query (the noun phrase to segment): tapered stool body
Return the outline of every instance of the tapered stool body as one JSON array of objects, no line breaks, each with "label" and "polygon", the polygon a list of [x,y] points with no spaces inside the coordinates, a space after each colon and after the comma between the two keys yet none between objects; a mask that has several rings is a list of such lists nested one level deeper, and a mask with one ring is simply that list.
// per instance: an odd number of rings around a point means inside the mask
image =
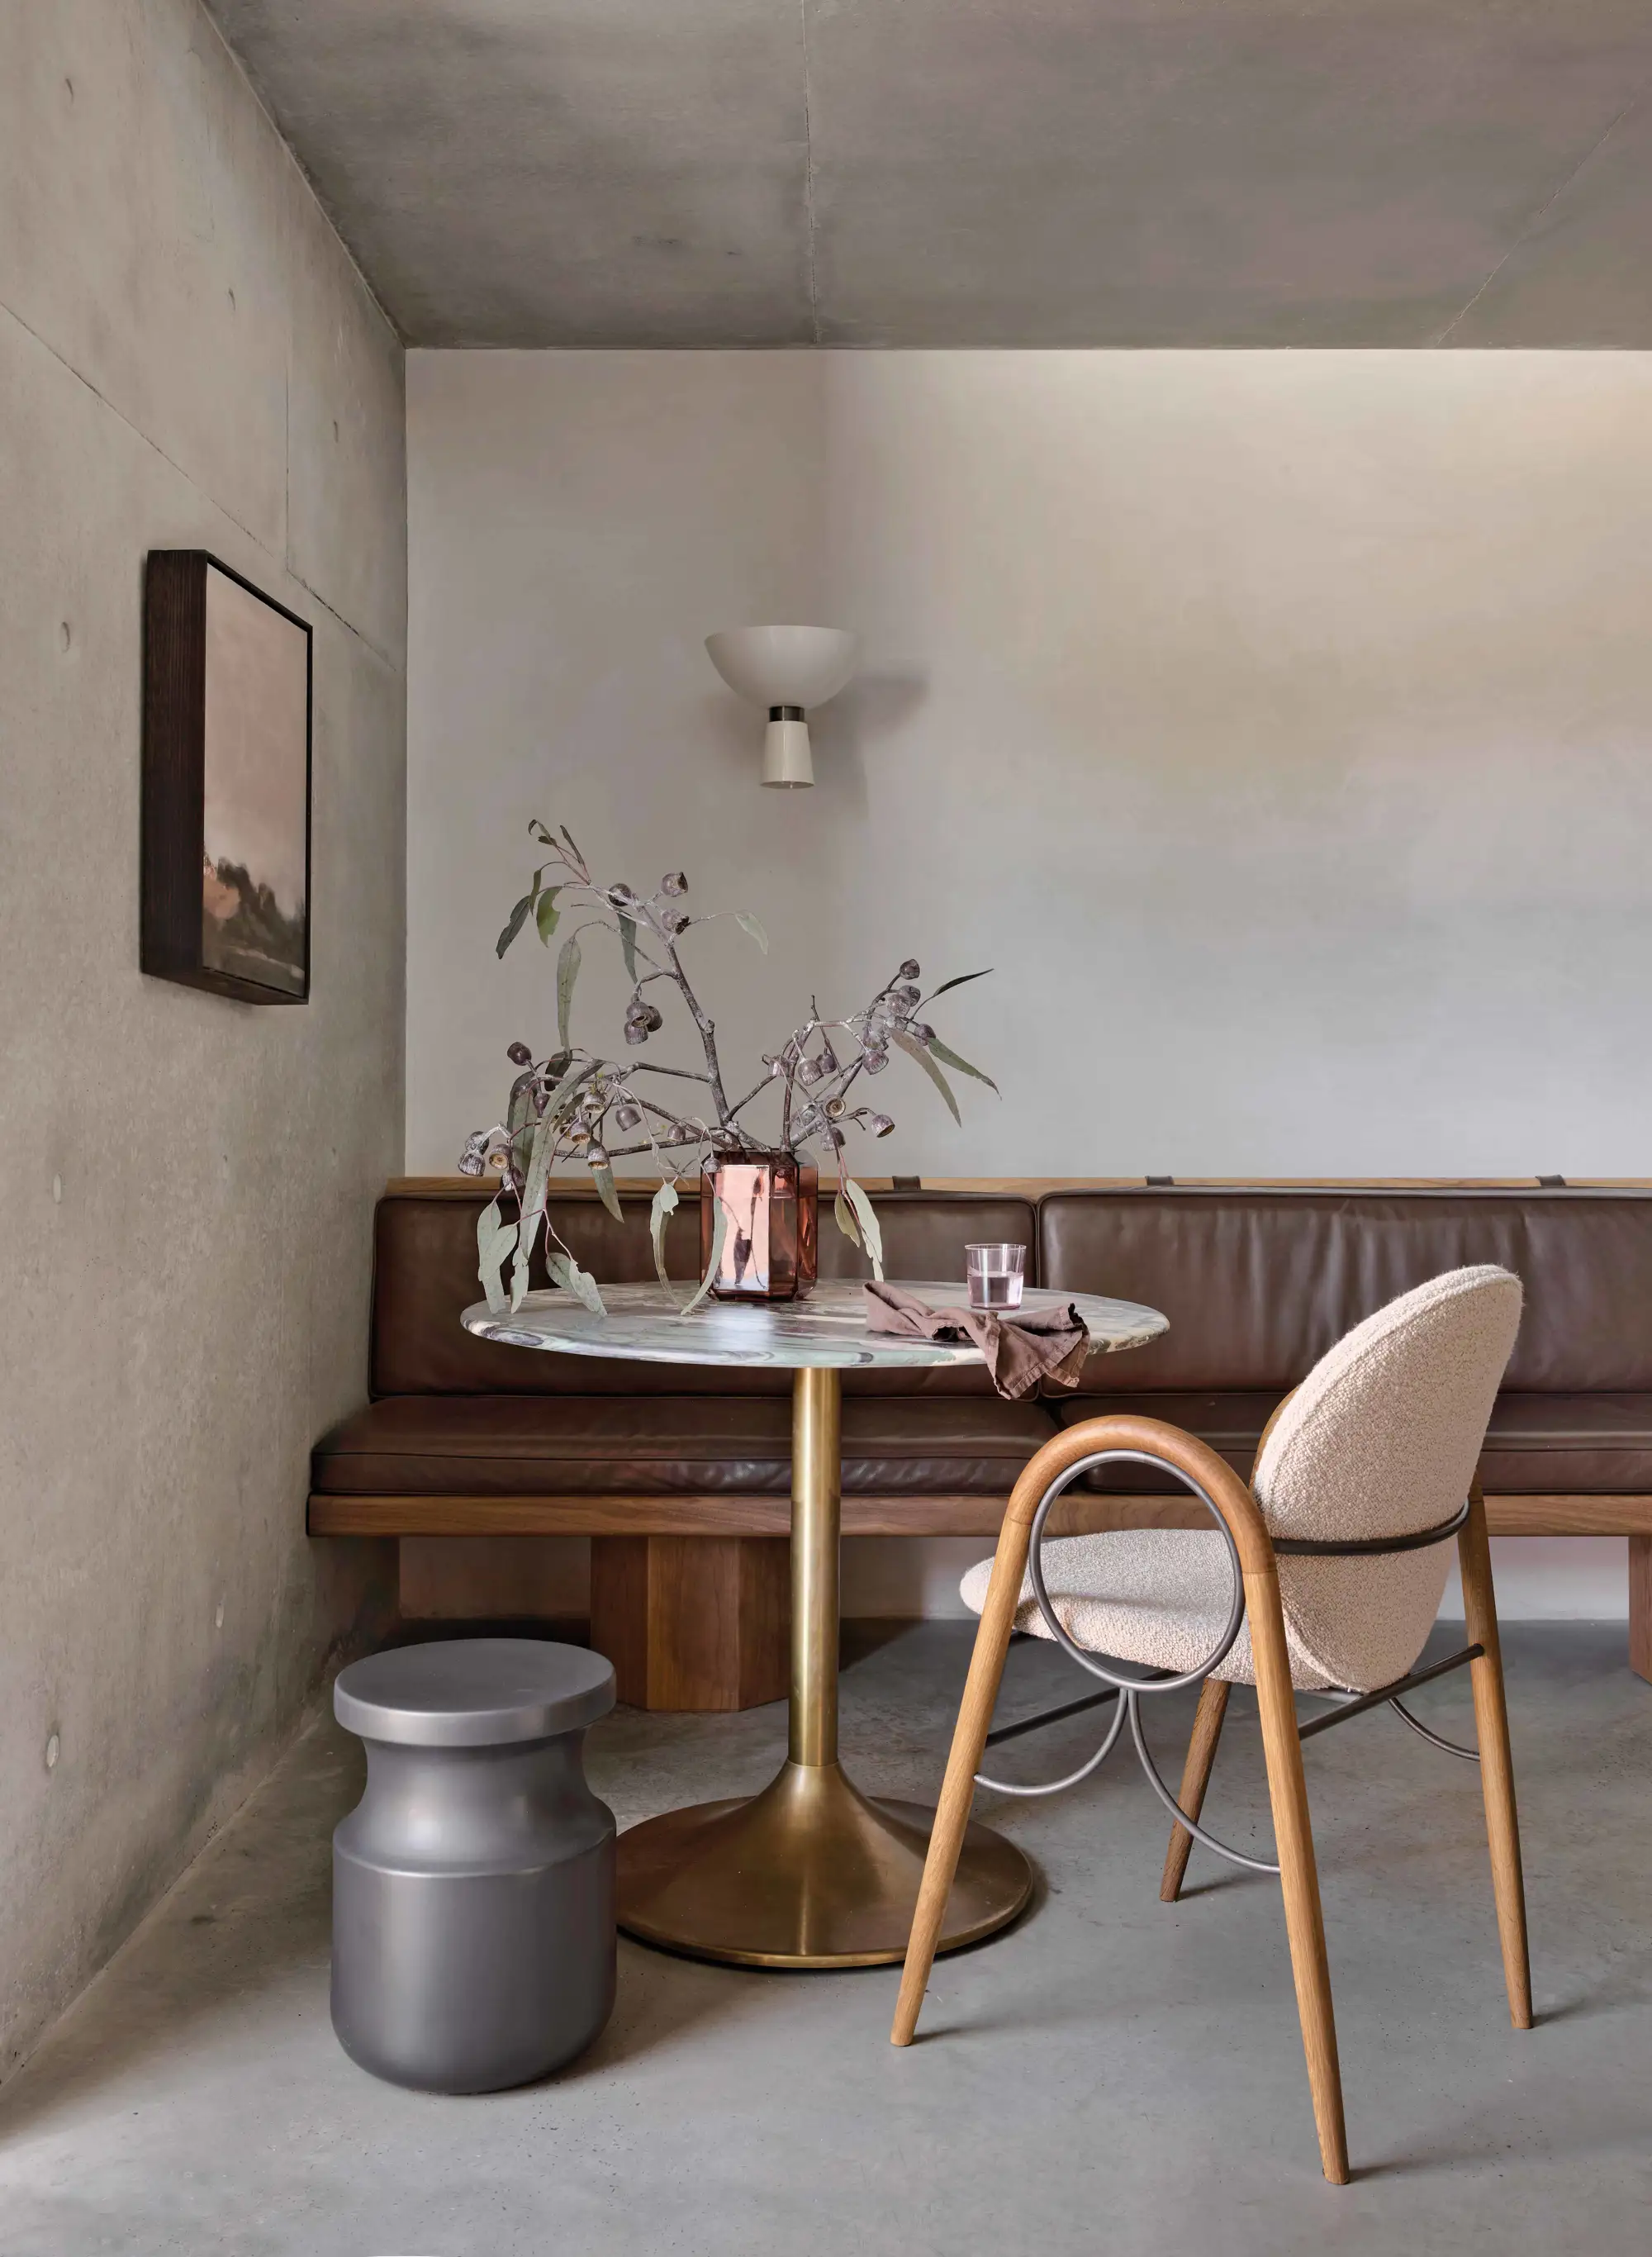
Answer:
[{"label": "tapered stool body", "polygon": [[369,1779],[362,1801],[335,1831],[332,2018],[341,2044],[361,2066],[395,2083],[444,2092],[482,2091],[526,2083],[573,2058],[597,2037],[611,2011],[615,1984],[614,1818],[584,1780],[583,1734],[615,1702],[612,1666],[584,1650],[539,1640],[481,1638],[392,1649],[349,1666],[335,1681],[335,1713],[366,1745]]}]

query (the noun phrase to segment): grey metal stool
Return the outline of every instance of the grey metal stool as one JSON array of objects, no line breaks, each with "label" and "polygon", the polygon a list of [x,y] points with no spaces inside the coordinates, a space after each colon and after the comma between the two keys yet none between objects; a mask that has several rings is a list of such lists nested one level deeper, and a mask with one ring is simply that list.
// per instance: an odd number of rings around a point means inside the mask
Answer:
[{"label": "grey metal stool", "polygon": [[367,1744],[367,1789],[335,1833],[332,2018],[340,2043],[362,2067],[398,2084],[451,2093],[493,2090],[528,2082],[575,2056],[599,2034],[611,2010],[615,1985],[614,1816],[589,1791],[582,1768],[584,1730],[615,1705],[613,1666],[588,1650],[535,1639],[479,1638],[429,1643],[385,1651],[349,1666],[335,1682],[335,1716]]}]

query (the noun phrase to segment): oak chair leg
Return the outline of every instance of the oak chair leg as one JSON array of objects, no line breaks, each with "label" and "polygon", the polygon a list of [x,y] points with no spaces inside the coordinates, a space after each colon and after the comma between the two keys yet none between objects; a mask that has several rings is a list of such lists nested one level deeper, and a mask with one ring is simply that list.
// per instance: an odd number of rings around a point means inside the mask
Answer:
[{"label": "oak chair leg", "polygon": [[1494,1894],[1511,2019],[1514,2028],[1532,2027],[1530,1976],[1521,1859],[1497,1619],[1484,1504],[1478,1483],[1471,1493],[1469,1517],[1458,1539],[1468,1639],[1485,1650],[1470,1666]]},{"label": "oak chair leg", "polygon": [[1264,1747],[1291,1957],[1306,2061],[1324,2175],[1332,2183],[1346,2183],[1349,2176],[1345,2116],[1324,1923],[1277,1574],[1270,1566],[1245,1571],[1246,1609],[1251,1627]]},{"label": "oak chair leg", "polygon": [[[1226,1682],[1207,1678],[1202,1687],[1177,1799],[1181,1808],[1194,1820],[1199,1819],[1232,1689]],[[1173,1903],[1178,1900],[1194,1837],[1180,1824],[1173,1825],[1162,1874],[1160,1893],[1161,1902]]]},{"label": "oak chair leg", "polygon": [[1030,1533],[1027,1524],[1007,1521],[1001,1532],[932,1830],[905,1962],[891,2039],[896,2046],[909,2046],[914,2035],[972,1803],[975,1775],[982,1759],[1020,1598]]}]

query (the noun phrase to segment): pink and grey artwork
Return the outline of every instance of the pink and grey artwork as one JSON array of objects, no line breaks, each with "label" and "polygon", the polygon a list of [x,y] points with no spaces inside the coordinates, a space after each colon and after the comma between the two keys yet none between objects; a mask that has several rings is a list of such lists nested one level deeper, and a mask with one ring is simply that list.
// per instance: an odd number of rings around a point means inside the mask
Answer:
[{"label": "pink and grey artwork", "polygon": [[298,624],[214,565],[206,571],[201,961],[209,970],[302,997],[307,988],[308,637]]}]

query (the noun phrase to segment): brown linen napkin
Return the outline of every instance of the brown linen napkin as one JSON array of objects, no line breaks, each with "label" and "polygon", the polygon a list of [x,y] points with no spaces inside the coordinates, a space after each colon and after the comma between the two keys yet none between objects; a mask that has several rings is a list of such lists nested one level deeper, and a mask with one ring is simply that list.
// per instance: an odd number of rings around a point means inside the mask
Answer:
[{"label": "brown linen napkin", "polygon": [[867,1281],[864,1285],[869,1330],[938,1341],[971,1340],[982,1351],[997,1392],[1006,1399],[1018,1399],[1031,1392],[1043,1377],[1070,1388],[1077,1386],[1090,1348],[1087,1331],[1074,1305],[1000,1315],[964,1306],[935,1309],[920,1297],[890,1284]]}]

